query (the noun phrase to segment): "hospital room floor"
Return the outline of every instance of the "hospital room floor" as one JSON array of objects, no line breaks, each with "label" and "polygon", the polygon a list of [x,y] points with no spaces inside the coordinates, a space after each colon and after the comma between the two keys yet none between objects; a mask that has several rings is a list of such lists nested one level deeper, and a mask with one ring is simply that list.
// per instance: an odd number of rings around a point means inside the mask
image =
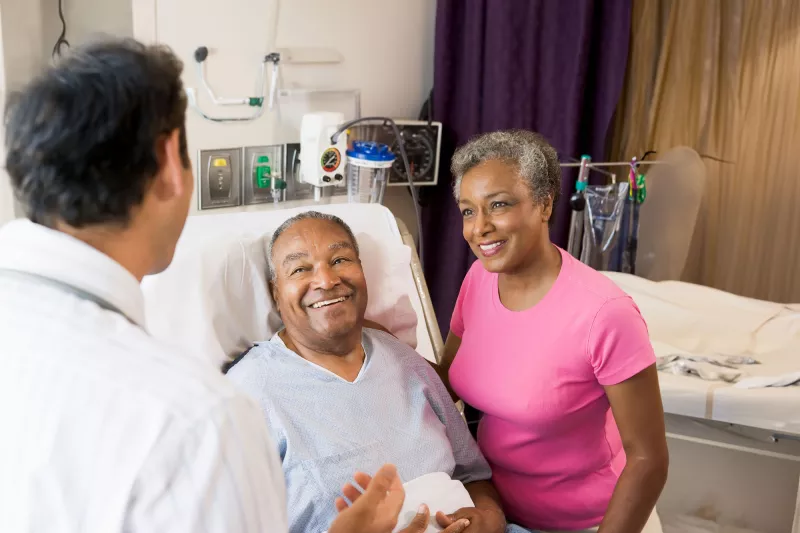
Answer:
[{"label": "hospital room floor", "polygon": [[738,450],[727,449],[669,437],[670,469],[668,481],[657,506],[664,533],[790,533],[798,500],[798,479],[800,475],[800,462],[783,458],[757,455]]},{"label": "hospital room floor", "polygon": [[748,529],[730,525],[720,525],[713,521],[701,518],[684,515],[675,515],[662,517],[662,525],[663,533],[765,533],[765,532]]}]

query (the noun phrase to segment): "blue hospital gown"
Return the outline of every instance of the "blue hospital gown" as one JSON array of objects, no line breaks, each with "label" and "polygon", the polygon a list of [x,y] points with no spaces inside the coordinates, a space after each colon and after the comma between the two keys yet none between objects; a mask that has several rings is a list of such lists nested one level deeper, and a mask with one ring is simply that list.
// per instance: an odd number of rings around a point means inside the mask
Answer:
[{"label": "blue hospital gown", "polygon": [[366,360],[355,382],[351,383],[289,351],[277,335],[268,342],[258,344],[229,370],[228,376],[239,387],[258,401],[266,418],[272,436],[279,449],[286,482],[291,533],[314,533],[326,531],[336,515],[334,501],[356,470],[372,474],[386,462],[395,464],[402,479],[408,481],[431,472],[445,472],[463,483],[490,479],[491,471],[445,388],[431,366],[411,348],[384,332],[365,328],[362,339]]}]

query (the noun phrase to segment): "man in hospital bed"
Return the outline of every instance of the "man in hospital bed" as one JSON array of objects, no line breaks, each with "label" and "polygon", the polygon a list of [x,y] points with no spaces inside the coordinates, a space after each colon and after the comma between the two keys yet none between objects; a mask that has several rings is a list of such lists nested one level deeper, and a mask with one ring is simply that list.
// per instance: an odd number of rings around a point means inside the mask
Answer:
[{"label": "man in hospital bed", "polygon": [[[279,451],[287,486],[290,529],[293,533],[326,531],[337,511],[331,503],[355,470],[373,472],[388,461],[396,465],[404,482],[439,471],[464,484],[475,507],[447,510],[452,514],[437,513],[436,521],[448,531],[460,531],[468,519],[474,533],[503,533],[506,521],[499,505],[499,498],[489,480],[492,472],[434,370],[411,348],[385,332],[363,327],[368,295],[356,240],[349,227],[340,218],[310,211],[287,220],[273,235],[269,250],[272,295],[285,327],[267,342],[257,344],[228,370],[229,378],[259,402]],[[436,502],[426,502],[436,514]]]}]

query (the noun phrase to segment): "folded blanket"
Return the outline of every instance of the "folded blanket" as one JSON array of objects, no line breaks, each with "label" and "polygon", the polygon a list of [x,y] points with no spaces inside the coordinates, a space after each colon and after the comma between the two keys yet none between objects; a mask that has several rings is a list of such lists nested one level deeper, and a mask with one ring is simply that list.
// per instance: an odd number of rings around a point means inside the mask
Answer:
[{"label": "folded blanket", "polygon": [[796,385],[800,385],[800,372],[795,372],[776,376],[768,376],[752,377],[742,380],[735,385],[738,388],[750,389],[755,388],[782,387],[786,387]]},{"label": "folded blanket", "polygon": [[720,381],[730,383],[735,383],[746,374],[738,366],[760,364],[760,361],[748,356],[716,354],[698,355],[677,353],[657,357],[657,369],[663,372],[696,377],[709,381]]},{"label": "folded blanket", "polygon": [[699,362],[694,362],[687,360],[676,360],[660,364],[657,367],[659,371],[672,374],[696,377],[708,381],[718,381],[730,383],[735,383],[742,376],[742,372],[734,370],[727,370],[715,365]]}]

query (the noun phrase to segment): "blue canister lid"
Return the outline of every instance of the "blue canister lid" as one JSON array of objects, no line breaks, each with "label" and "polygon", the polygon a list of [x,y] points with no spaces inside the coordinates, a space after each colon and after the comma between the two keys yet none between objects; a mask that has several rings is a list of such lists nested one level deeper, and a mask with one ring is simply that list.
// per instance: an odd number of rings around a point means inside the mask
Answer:
[{"label": "blue canister lid", "polygon": [[391,164],[396,158],[389,148],[386,144],[369,141],[354,141],[352,148],[346,151],[346,155],[350,158],[367,163],[380,163]]}]

